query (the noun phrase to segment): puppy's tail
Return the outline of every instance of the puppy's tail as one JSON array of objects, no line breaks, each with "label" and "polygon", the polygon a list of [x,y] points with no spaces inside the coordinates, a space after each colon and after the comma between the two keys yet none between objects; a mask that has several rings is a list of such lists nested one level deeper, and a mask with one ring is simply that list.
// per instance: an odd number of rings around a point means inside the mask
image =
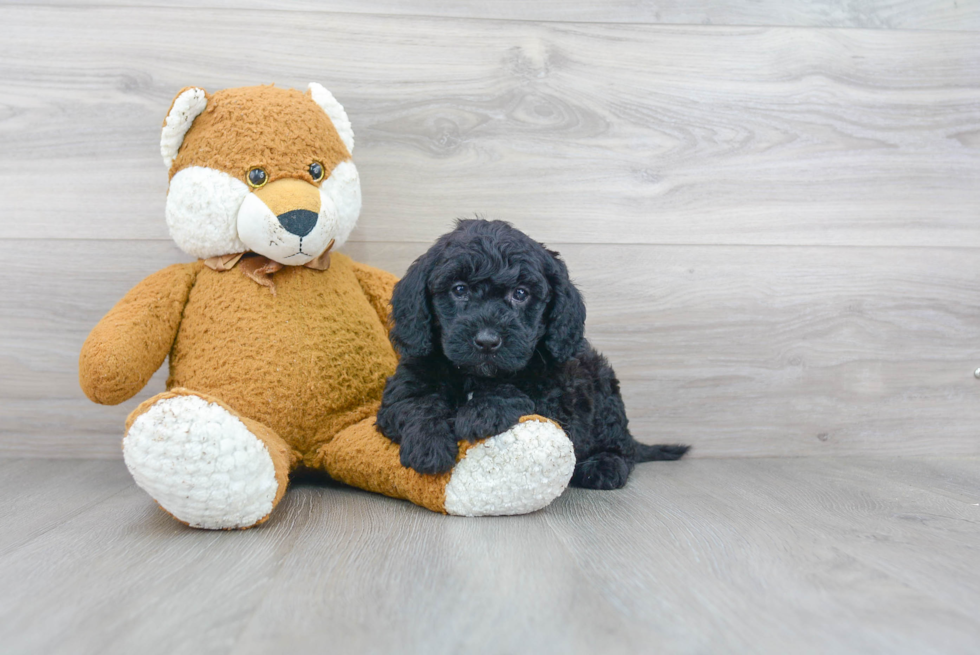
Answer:
[{"label": "puppy's tail", "polygon": [[662,461],[672,461],[677,460],[684,456],[689,450],[691,446],[678,444],[666,445],[649,445],[636,442],[636,447],[635,462]]}]

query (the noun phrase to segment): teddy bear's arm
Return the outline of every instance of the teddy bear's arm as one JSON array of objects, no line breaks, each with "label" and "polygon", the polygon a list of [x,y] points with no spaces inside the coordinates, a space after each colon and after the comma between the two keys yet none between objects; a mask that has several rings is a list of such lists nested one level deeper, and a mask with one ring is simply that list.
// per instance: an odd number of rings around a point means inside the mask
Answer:
[{"label": "teddy bear's arm", "polygon": [[189,264],[176,264],[148,276],[127,293],[100,321],[90,333],[82,348],[79,361],[79,379],[82,390],[93,401],[101,404],[114,405],[129,399],[142,389],[170,352],[190,290],[202,265],[197,262]]},{"label": "teddy bear's arm", "polygon": [[389,330],[389,322],[390,302],[394,285],[399,279],[390,273],[358,262],[353,262],[353,270],[364,293],[374,308],[386,330]]}]

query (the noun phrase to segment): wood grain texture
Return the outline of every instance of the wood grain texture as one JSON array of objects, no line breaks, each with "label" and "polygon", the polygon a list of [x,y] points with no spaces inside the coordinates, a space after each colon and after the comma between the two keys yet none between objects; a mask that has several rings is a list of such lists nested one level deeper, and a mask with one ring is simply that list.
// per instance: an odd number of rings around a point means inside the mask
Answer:
[{"label": "wood grain texture", "polygon": [[879,475],[901,484],[942,494],[974,506],[980,506],[980,487],[977,483],[978,468],[975,458],[945,459],[940,462],[930,458],[891,459],[878,466],[876,471]]},{"label": "wood grain texture", "polygon": [[[191,82],[212,89],[271,81],[294,87],[322,81],[346,104],[354,124],[366,206],[348,251],[358,259],[399,273],[459,216],[481,211],[515,224],[562,251],[590,302],[589,335],[619,371],[635,434],[643,441],[672,440],[695,444],[695,456],[980,453],[975,424],[980,397],[971,372],[980,362],[976,256],[980,235],[980,43],[975,32],[822,28],[827,24],[854,27],[976,28],[977,3],[736,3],[720,10],[728,21],[822,26],[818,29],[634,25],[662,12],[655,22],[695,22],[678,14],[681,4],[568,4],[569,18],[548,22],[486,18],[554,18],[555,3],[431,3],[400,10],[387,0],[314,12],[297,0],[284,11],[238,10],[214,0],[212,6],[180,7],[6,4],[0,34],[0,250],[12,278],[0,300],[0,453],[118,458],[122,419],[136,403],[163,388],[162,373],[134,401],[112,409],[92,405],[77,390],[77,352],[90,327],[137,279],[184,258],[170,242],[162,219],[167,180],[157,152],[160,120],[175,91]],[[689,4],[689,17],[709,6]]]},{"label": "wood grain texture", "polygon": [[5,501],[0,507],[0,525],[8,527],[0,531],[0,556],[13,551],[29,541],[59,526],[90,509],[105,502],[114,495],[133,486],[132,478],[125,469],[117,464],[94,460],[64,459],[38,459],[29,463],[12,459],[0,460],[0,497]]},{"label": "wood grain texture", "polygon": [[[519,518],[516,526],[506,519],[460,521],[388,499],[375,506],[377,498],[363,492],[345,490],[323,498],[329,529],[309,531],[283,564],[280,574],[238,641],[245,653],[261,653],[284,648],[292,652],[316,652],[324,634],[332,634],[331,645],[337,652],[376,653],[408,652],[451,653],[584,652],[617,652],[604,649],[602,634],[629,634],[630,628],[614,607],[594,597],[594,591],[579,579],[577,565],[567,555],[541,515]],[[309,614],[321,617],[316,630],[309,630]],[[365,529],[366,525],[387,526],[379,530]],[[311,570],[310,562],[322,563]]]},{"label": "wood grain texture", "polygon": [[[727,456],[851,454],[980,454],[975,418],[980,412],[979,382],[971,374],[980,359],[980,286],[976,285],[975,252],[970,249],[552,245],[561,251],[588,303],[587,331],[592,342],[608,356],[619,374],[633,432],[642,442],[678,441],[695,445],[693,456]],[[123,417],[143,398],[163,389],[164,376],[159,374],[139,397],[115,408],[96,406],[83,397],[77,383],[77,356],[84,338],[99,319],[139,278],[185,257],[169,242],[90,241],[18,241],[0,244],[0,256],[17,282],[0,300],[0,452],[36,456],[118,457]],[[354,258],[399,274],[425,249],[421,244],[352,243],[346,250]]]},{"label": "wood grain texture", "polygon": [[[4,649],[10,652],[81,653],[126,653],[139,652],[196,653],[229,652],[239,628],[257,603],[306,521],[315,516],[301,493],[294,495],[269,530],[221,533],[191,530],[171,519],[130,481],[122,492],[111,495],[96,508],[85,511],[0,557],[0,620]],[[65,496],[86,492],[84,486],[60,479]],[[128,475],[121,462],[99,462],[114,475]],[[64,504],[66,498],[51,498],[52,505]]]},{"label": "wood grain texture", "polygon": [[[911,568],[941,560],[961,572],[938,579],[936,585],[961,586],[952,579],[965,574],[964,583],[975,587],[975,575],[966,571],[976,552],[932,549],[945,530],[934,527],[919,533],[893,511],[892,490],[876,478],[877,461],[857,465],[867,474],[845,490],[834,486],[842,479],[840,459],[808,458],[783,460],[690,461],[676,467],[637,468],[638,478],[617,496],[589,493],[586,502],[567,493],[547,516],[551,525],[578,560],[591,563],[584,573],[602,597],[623,608],[633,624],[660,623],[672,638],[665,652],[919,652],[928,653],[967,652],[978,643],[970,623],[977,619],[965,606],[944,602],[882,568],[877,554],[898,550],[876,540],[884,530],[903,544],[904,566]],[[915,502],[945,507],[932,510],[952,523],[964,520],[967,532],[976,529],[977,508],[919,491]],[[848,551],[855,542],[867,542],[862,558]],[[843,511],[868,499],[867,511]],[[934,633],[926,627],[938,619],[946,627]],[[788,495],[785,480],[799,480]],[[601,523],[602,529],[585,530],[580,526]],[[935,603],[947,609],[941,612],[924,608]],[[851,497],[855,485],[861,497],[856,503]]]},{"label": "wood grain texture", "polygon": [[887,471],[904,463],[888,459],[791,458],[787,459],[700,460],[640,465],[625,489],[615,492],[569,491],[542,512],[520,517],[466,519],[436,515],[405,503],[339,486],[306,483],[293,488],[267,524],[244,532],[202,532],[177,525],[132,484],[113,492],[125,470],[121,462],[88,462],[90,478],[58,474],[67,465],[36,460],[0,461],[3,472],[18,471],[20,494],[53,516],[69,498],[88,507],[35,532],[18,517],[0,514],[0,531],[20,545],[0,555],[0,644],[17,653],[266,653],[270,651],[399,653],[603,653],[674,652],[967,654],[980,648],[980,620],[973,610],[980,595],[980,575],[976,567],[980,508],[942,493],[945,471],[973,471],[961,479],[980,493],[980,459],[928,459],[914,486],[897,483]]},{"label": "wood grain texture", "polygon": [[366,206],[355,240],[428,242],[446,229],[452,218],[478,211],[511,221],[556,243],[610,243],[980,246],[980,44],[975,33],[528,22],[248,10],[14,6],[5,7],[0,33],[0,153],[3,238],[168,239],[162,216],[167,181],[158,154],[159,123],[175,92],[190,83],[212,89],[275,81],[287,87],[322,81],[345,104],[354,124]]},{"label": "wood grain texture", "polygon": [[[974,1],[896,0],[866,0],[858,2],[843,0],[769,0],[721,3],[704,0],[609,0],[600,3],[588,0],[497,0],[490,2],[479,0],[429,0],[407,3],[394,0],[333,0],[327,5],[317,0],[279,0],[275,5],[276,10],[311,12],[324,11],[395,16],[435,16],[447,18],[476,18],[505,20],[713,25],[777,25],[799,27],[845,27],[879,29],[907,29],[980,30],[980,4]],[[139,6],[178,6],[235,9],[267,9],[269,4],[254,0],[133,0],[40,0],[44,4],[79,6],[104,5]],[[8,0],[4,0],[1,4],[16,4]]]},{"label": "wood grain texture", "polygon": [[[975,535],[980,507],[941,495],[924,495],[921,488],[898,481],[884,480],[877,467],[869,470],[863,462],[824,466],[819,462],[796,467],[771,466],[767,460],[760,459],[742,469],[743,475],[729,485],[732,496],[747,504],[758,505],[770,520],[793,521],[801,503],[814,503],[834,510],[819,516],[809,516],[797,526],[800,532],[815,539],[834,533],[836,547],[851,556],[886,573],[909,587],[926,593],[954,607],[971,608],[980,606],[980,585],[966,570],[966,563],[980,558],[980,544]],[[979,472],[976,457],[966,460]],[[974,476],[973,487],[980,492],[980,486]]]}]

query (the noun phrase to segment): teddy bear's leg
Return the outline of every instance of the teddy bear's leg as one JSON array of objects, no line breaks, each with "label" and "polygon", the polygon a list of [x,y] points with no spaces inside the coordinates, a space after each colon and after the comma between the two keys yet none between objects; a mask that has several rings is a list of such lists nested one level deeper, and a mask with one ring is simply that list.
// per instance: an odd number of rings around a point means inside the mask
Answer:
[{"label": "teddy bear's leg", "polygon": [[366,419],[342,431],[317,450],[310,464],[325,471],[335,479],[356,487],[410,501],[433,511],[468,516],[527,514],[547,506],[567,487],[574,469],[575,459],[572,444],[558,425],[540,416],[525,416],[519,424],[498,435],[472,444],[461,442],[457,463],[452,471],[439,475],[423,475],[402,466],[399,459],[399,447],[377,431],[373,418]]},{"label": "teddy bear's leg", "polygon": [[181,388],[157,395],[142,404],[128,417],[123,443],[124,459],[135,480],[164,510],[191,527],[211,529],[247,528],[264,522],[283,496],[287,487],[289,473],[298,460],[287,444],[267,426],[243,417],[217,399]]}]

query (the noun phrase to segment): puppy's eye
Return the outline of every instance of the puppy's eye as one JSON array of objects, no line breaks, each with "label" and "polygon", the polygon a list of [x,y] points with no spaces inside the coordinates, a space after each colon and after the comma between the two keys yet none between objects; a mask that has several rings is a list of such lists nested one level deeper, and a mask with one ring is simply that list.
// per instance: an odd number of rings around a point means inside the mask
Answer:
[{"label": "puppy's eye", "polygon": [[512,297],[516,302],[520,303],[525,302],[529,298],[530,294],[527,289],[521,287],[517,287],[512,293]]},{"label": "puppy's eye", "polygon": [[309,172],[314,182],[318,182],[322,180],[324,176],[324,169],[322,165],[318,162],[313,162],[309,168]]},{"label": "puppy's eye", "polygon": [[467,294],[468,290],[468,286],[462,283],[457,283],[451,287],[451,293],[455,296],[459,298],[463,297]]},{"label": "puppy's eye", "polygon": [[261,168],[252,168],[247,175],[247,180],[249,185],[254,188],[259,188],[265,185],[268,181],[268,177],[265,171]]}]

